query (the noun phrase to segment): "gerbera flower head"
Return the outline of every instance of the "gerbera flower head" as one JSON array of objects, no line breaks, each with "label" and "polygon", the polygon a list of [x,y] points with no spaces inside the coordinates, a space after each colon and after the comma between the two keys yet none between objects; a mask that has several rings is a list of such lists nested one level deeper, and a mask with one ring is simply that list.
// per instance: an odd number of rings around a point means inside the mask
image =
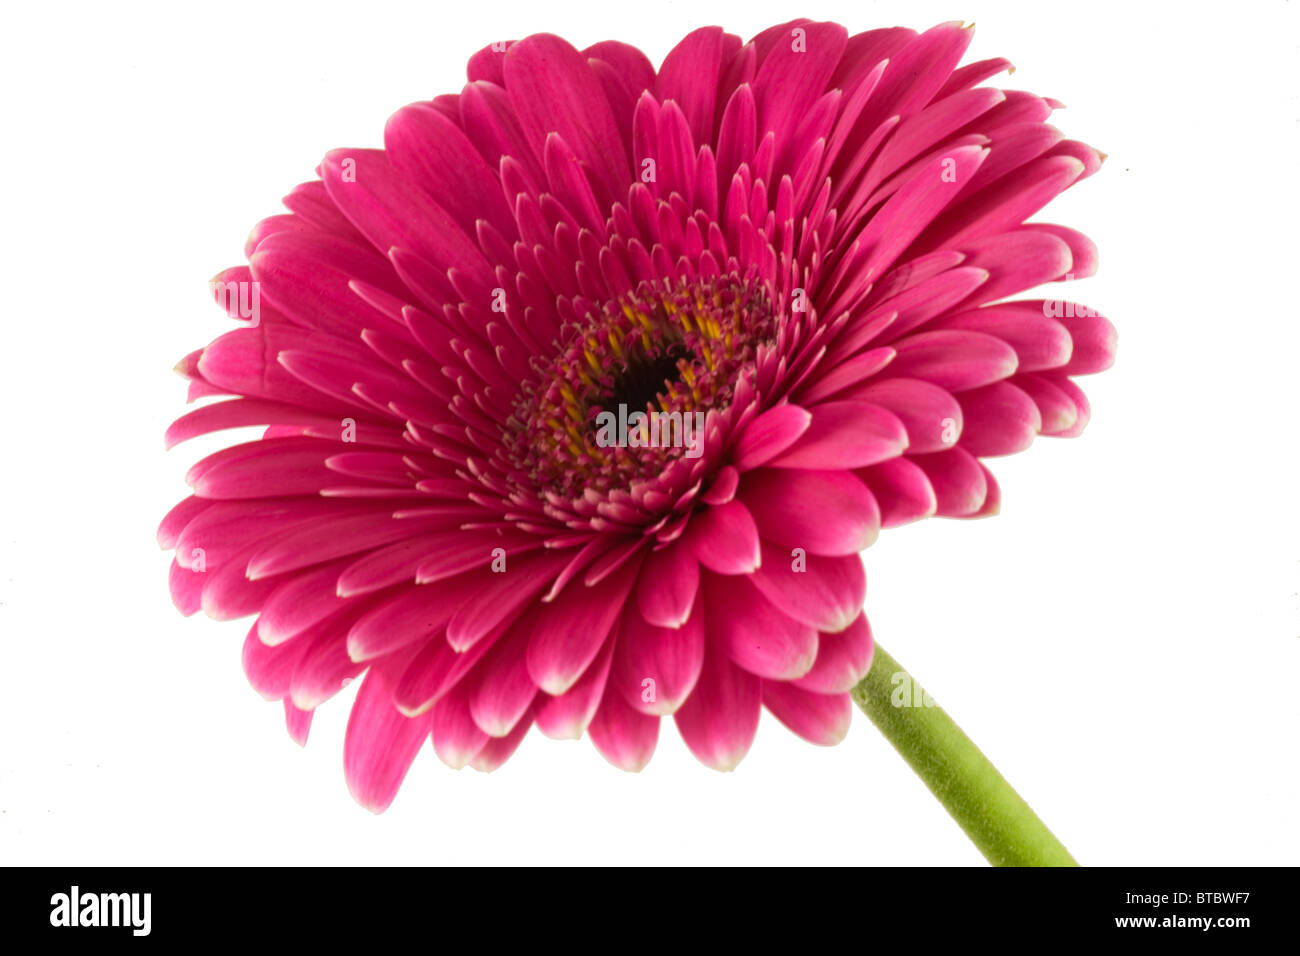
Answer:
[{"label": "gerbera flower head", "polygon": [[176,551],[170,586],[179,609],[225,619],[257,615],[243,648],[253,687],[284,705],[290,732],[304,742],[313,710],[363,673],[344,741],[347,782],[364,806],[386,808],[426,739],[447,764],[490,770],[505,762],[534,723],[549,737],[589,736],[608,761],[634,771],[648,762],[666,715],[702,762],[730,770],[748,750],[764,707],[796,733],[819,745],[840,741],[850,722],[850,691],[872,662],[861,551],[885,528],[933,515],[976,518],[998,510],[999,489],[982,459],[1025,449],[1036,435],[1077,435],[1089,409],[1074,379],[1111,363],[1114,330],[1092,310],[1053,300],[1008,301],[1009,295],[1095,270],[1094,245],[1069,227],[1025,222],[1055,195],[1100,168],[1101,155],[1047,124],[1054,100],[977,85],[1010,67],[1000,58],[958,66],[972,35],[959,24],[849,34],[841,25],[797,20],[744,41],[713,26],[686,35],[657,70],[634,46],[606,41],[581,51],[550,34],[490,46],[471,57],[463,91],[403,108],[387,122],[383,149],[336,149],[247,240],[248,263],[217,276],[216,295],[242,324],[180,362],[193,399],[220,396],[172,424],[169,445],[215,429],[264,424],[264,436],[205,457],[187,475],[194,492],[162,521],[160,541]]}]

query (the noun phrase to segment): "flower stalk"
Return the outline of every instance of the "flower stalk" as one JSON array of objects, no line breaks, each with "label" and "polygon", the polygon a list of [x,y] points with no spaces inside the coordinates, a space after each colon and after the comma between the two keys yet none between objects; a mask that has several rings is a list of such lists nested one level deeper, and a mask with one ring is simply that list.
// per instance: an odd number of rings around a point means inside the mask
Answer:
[{"label": "flower stalk", "polygon": [[853,699],[918,775],[990,863],[996,866],[1078,866],[1073,857],[972,741],[885,650],[876,644],[870,673],[852,690]]}]

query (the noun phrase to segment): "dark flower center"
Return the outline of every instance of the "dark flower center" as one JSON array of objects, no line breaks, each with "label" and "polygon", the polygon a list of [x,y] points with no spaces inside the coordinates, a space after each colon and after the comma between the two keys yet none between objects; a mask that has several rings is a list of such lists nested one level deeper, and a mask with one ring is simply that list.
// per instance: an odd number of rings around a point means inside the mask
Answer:
[{"label": "dark flower center", "polygon": [[691,455],[694,438],[702,442],[702,422],[706,412],[727,408],[739,375],[752,372],[756,347],[773,339],[775,328],[770,304],[759,286],[732,276],[688,282],[643,282],[636,290],[606,304],[566,330],[565,343],[549,361],[535,361],[536,378],[523,385],[507,427],[506,446],[517,483],[572,498],[587,489],[605,491],[658,475],[670,460]]},{"label": "dark flower center", "polygon": [[688,367],[694,362],[694,358],[682,345],[674,344],[660,354],[646,354],[638,349],[627,356],[626,364],[615,373],[612,386],[607,395],[603,396],[605,406],[617,409],[621,405],[632,409],[643,410],[652,409],[658,396],[667,388],[681,382],[679,361],[684,361]]}]

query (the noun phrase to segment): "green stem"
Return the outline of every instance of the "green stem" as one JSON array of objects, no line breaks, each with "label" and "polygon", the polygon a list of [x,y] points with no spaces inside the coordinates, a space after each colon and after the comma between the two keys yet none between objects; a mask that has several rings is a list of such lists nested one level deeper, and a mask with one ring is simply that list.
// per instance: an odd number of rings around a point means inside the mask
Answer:
[{"label": "green stem", "polygon": [[995,866],[1077,866],[1076,861],[976,746],[885,650],[876,644],[870,673],[851,691],[855,701],[913,769],[986,858]]}]

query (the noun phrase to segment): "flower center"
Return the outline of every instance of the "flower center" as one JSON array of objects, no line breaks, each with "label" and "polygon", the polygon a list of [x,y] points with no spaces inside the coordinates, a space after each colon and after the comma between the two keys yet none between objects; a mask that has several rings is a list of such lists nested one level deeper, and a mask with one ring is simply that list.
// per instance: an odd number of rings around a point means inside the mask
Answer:
[{"label": "flower center", "polygon": [[616,410],[620,407],[636,410],[653,409],[662,393],[682,383],[683,368],[688,368],[695,358],[679,344],[671,344],[660,355],[648,354],[634,343],[632,351],[627,355],[625,364],[616,370],[607,394],[602,396],[602,405]]},{"label": "flower center", "polygon": [[702,426],[705,413],[728,407],[739,375],[752,373],[756,347],[773,339],[776,331],[770,304],[760,286],[733,276],[670,283],[664,280],[642,282],[636,289],[606,304],[566,330],[565,343],[550,360],[533,363],[537,378],[524,384],[507,425],[506,446],[518,480],[540,491],[575,497],[588,488],[602,492],[658,475],[672,459],[698,456],[703,441]]}]

